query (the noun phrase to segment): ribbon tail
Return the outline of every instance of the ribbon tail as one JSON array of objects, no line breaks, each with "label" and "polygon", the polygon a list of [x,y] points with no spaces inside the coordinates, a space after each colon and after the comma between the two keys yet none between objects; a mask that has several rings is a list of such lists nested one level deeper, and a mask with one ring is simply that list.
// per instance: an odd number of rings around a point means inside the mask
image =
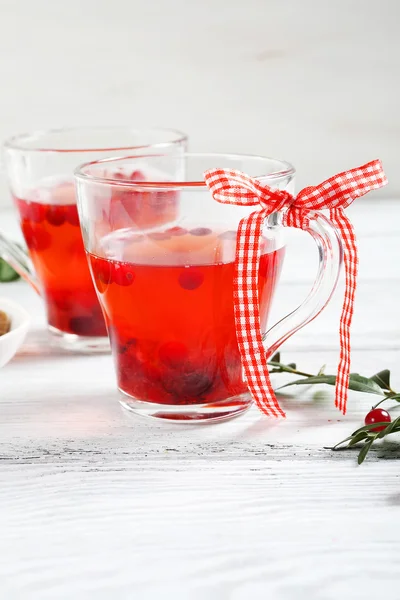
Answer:
[{"label": "ribbon tail", "polygon": [[344,299],[340,321],[340,338],[341,350],[336,381],[335,398],[335,404],[343,414],[346,414],[348,390],[350,373],[350,331],[354,310],[354,301],[357,281],[358,265],[358,257],[355,233],[351,223],[341,208],[330,210],[332,221],[339,229],[344,247],[345,287]]},{"label": "ribbon tail", "polygon": [[246,380],[249,390],[256,404],[263,413],[277,417],[285,415],[276,398],[270,380],[265,350],[262,340],[259,309],[258,284],[258,278],[262,236],[264,221],[266,215],[264,211],[258,211],[242,219],[238,228],[235,265],[234,292],[234,309],[237,341]]}]

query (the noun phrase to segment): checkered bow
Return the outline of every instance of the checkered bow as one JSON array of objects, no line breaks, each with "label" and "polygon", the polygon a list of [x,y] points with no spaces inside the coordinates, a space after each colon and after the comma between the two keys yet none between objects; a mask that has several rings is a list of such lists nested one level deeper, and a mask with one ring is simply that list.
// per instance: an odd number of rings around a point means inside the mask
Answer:
[{"label": "checkered bow", "polygon": [[345,415],[350,368],[350,328],[353,314],[358,262],[355,232],[343,209],[349,206],[356,198],[385,185],[387,181],[380,160],[375,160],[360,167],[338,174],[314,187],[305,187],[296,197],[285,191],[272,189],[240,171],[224,169],[212,169],[204,173],[205,182],[217,202],[237,205],[258,206],[257,210],[241,220],[238,228],[236,249],[234,291],[234,309],[237,341],[247,383],[254,400],[263,413],[277,417],[285,415],[276,398],[270,381],[267,363],[267,354],[262,341],[258,296],[258,274],[261,251],[262,231],[266,217],[275,212],[283,211],[283,225],[306,229],[316,211],[329,210],[331,222],[336,226],[343,244],[346,284],[340,324],[340,357],[336,381],[336,405]]}]

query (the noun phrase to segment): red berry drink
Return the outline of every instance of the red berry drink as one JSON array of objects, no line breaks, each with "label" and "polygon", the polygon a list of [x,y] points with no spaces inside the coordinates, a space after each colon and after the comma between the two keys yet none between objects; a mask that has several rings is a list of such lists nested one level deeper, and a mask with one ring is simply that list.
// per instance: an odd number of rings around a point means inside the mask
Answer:
[{"label": "red berry drink", "polygon": [[15,198],[20,216],[21,226],[37,276],[41,284],[42,293],[47,309],[48,324],[60,332],[84,336],[106,336],[107,334],[103,316],[91,278],[84,249],[76,204],[74,183],[66,182],[55,186],[44,188],[29,195],[29,199]]},{"label": "red berry drink", "polygon": [[[77,209],[74,183],[67,181],[45,185],[29,194],[29,199],[15,198],[20,215],[22,230],[40,283],[47,308],[48,324],[60,332],[89,337],[107,337],[107,332],[102,312],[91,277],[84,248]],[[116,186],[113,191],[110,202],[107,198],[104,204],[102,218],[95,224],[95,228],[103,235],[130,225],[137,229],[156,226],[174,220],[176,208],[175,192],[137,192]],[[132,181],[146,178],[143,173],[137,170],[131,173],[129,177]],[[93,199],[100,205],[103,199],[97,197]]]},{"label": "red berry drink", "polygon": [[[97,252],[89,253],[89,262],[106,319],[117,371],[118,384],[121,391],[137,400],[166,405],[188,405],[217,403],[248,392],[243,380],[241,364],[235,331],[233,300],[234,263],[236,232],[215,232],[206,227],[174,227],[146,235],[138,235],[129,230],[103,238]],[[271,302],[281,268],[284,252],[283,248],[276,249],[265,239],[259,273],[259,295],[262,329],[265,330]]]}]

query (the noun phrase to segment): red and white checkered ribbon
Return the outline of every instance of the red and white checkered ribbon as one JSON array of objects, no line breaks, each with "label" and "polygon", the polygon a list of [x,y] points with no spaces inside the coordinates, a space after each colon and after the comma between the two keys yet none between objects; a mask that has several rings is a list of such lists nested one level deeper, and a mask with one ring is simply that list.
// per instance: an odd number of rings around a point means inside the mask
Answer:
[{"label": "red and white checkered ribbon", "polygon": [[235,265],[234,296],[234,308],[237,340],[247,384],[256,404],[266,415],[285,416],[276,398],[270,382],[266,353],[262,340],[259,310],[258,287],[258,276],[264,220],[272,213],[283,210],[283,225],[306,229],[316,211],[329,210],[332,223],[337,227],[344,247],[344,259],[346,279],[345,295],[340,322],[340,340],[341,348],[336,385],[336,405],[345,415],[350,368],[350,327],[352,319],[358,264],[356,241],[354,230],[343,210],[359,197],[386,184],[387,180],[380,161],[376,160],[361,167],[341,173],[314,187],[306,187],[295,197],[286,191],[274,190],[262,184],[258,180],[236,170],[214,169],[205,172],[204,177],[214,199],[222,203],[237,205],[258,206],[257,210],[241,220],[238,228]]}]

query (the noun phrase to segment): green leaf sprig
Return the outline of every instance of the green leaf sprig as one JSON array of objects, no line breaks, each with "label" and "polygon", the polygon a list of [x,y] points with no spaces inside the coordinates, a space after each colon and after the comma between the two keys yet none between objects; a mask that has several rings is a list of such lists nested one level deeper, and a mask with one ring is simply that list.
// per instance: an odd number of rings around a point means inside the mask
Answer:
[{"label": "green leaf sprig", "polygon": [[0,257],[0,282],[8,282],[16,280],[20,278],[19,274],[6,262],[2,259]]},{"label": "green leaf sprig", "polygon": [[[334,451],[352,448],[362,443],[358,458],[358,465],[364,461],[372,445],[377,441],[390,434],[400,432],[400,417],[389,423],[375,423],[361,427],[333,447]],[[381,396],[380,400],[373,406],[372,411],[384,402],[391,400],[400,403],[400,394],[392,389],[390,382],[390,372],[387,368],[370,377],[366,377],[356,373],[350,374],[349,389],[354,391],[367,393]],[[301,376],[303,379],[296,379],[276,389],[278,390],[297,385],[306,385],[325,384],[334,386],[336,382],[336,375],[325,374],[325,364],[316,375],[298,370],[295,363],[285,364],[281,362],[281,356],[278,351],[268,362],[270,373],[289,373]]]}]

